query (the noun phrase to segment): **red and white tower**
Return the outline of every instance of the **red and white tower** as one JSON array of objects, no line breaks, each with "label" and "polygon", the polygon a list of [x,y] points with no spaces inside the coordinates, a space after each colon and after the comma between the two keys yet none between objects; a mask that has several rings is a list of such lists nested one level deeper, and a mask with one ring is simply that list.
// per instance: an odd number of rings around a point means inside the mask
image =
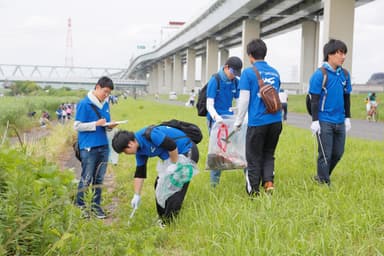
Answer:
[{"label": "red and white tower", "polygon": [[65,66],[70,66],[71,68],[74,64],[73,52],[72,43],[72,31],[71,18],[68,18],[67,36],[66,41],[66,51],[65,62]]}]

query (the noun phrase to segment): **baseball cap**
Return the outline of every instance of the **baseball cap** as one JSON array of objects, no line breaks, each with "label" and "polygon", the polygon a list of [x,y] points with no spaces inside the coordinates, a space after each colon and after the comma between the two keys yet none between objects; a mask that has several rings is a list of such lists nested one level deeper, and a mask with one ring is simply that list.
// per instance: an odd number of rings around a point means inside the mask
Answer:
[{"label": "baseball cap", "polygon": [[241,75],[242,63],[241,59],[237,57],[233,56],[234,57],[230,57],[226,62],[225,65],[228,65],[228,67],[233,69],[233,73],[235,76],[239,76]]}]

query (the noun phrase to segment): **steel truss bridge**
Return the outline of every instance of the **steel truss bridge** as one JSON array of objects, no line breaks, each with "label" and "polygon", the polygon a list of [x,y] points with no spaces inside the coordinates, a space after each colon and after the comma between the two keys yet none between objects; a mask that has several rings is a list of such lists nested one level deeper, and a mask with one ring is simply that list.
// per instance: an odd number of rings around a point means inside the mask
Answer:
[{"label": "steel truss bridge", "polygon": [[74,89],[90,89],[94,87],[98,79],[102,76],[107,76],[112,79],[116,88],[124,90],[127,89],[139,89],[146,90],[148,83],[146,80],[132,80],[124,78],[123,75],[127,69],[123,68],[99,67],[58,66],[29,65],[0,64],[0,82],[6,87],[17,81],[31,81],[35,82],[41,86],[64,87],[68,87]]}]

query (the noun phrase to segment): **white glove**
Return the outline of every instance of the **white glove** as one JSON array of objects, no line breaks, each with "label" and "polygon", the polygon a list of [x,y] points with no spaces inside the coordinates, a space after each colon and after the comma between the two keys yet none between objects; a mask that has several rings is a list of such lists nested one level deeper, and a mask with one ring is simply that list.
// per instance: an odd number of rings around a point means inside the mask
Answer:
[{"label": "white glove", "polygon": [[219,115],[217,115],[215,119],[215,122],[219,123],[223,122],[223,118]]},{"label": "white glove", "polygon": [[345,118],[345,127],[347,133],[351,128],[351,125],[350,118]]},{"label": "white glove", "polygon": [[237,132],[241,130],[241,126],[243,125],[235,122],[234,125],[234,130]]},{"label": "white glove", "polygon": [[132,197],[131,204],[132,208],[137,209],[140,203],[141,198],[140,195],[135,193],[133,199]]},{"label": "white glove", "polygon": [[313,121],[310,127],[314,136],[316,133],[320,134],[320,125],[318,119],[317,121]]}]

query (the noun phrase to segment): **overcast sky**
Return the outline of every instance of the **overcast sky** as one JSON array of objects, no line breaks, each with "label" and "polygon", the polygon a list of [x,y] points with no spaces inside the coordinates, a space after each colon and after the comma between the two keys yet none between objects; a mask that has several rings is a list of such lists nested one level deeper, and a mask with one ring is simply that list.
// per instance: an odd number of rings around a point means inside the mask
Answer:
[{"label": "overcast sky", "polygon": [[[70,16],[72,20],[72,53],[75,66],[108,67],[127,67],[132,56],[139,52],[137,45],[151,46],[159,43],[163,31],[163,40],[176,30],[167,28],[168,21],[189,21],[215,0],[194,0],[190,1],[180,0],[107,0],[0,0],[0,64],[65,65],[67,42],[67,21]],[[355,14],[355,25],[352,76],[355,83],[365,83],[373,72],[384,72],[384,14],[384,0],[377,0],[356,9]],[[290,42],[300,44],[301,30],[296,30],[275,38],[267,40],[268,50],[267,61],[279,70],[283,81],[297,80],[300,56],[299,47],[294,49],[286,47]],[[232,48],[231,53],[238,54],[238,50]]]}]

